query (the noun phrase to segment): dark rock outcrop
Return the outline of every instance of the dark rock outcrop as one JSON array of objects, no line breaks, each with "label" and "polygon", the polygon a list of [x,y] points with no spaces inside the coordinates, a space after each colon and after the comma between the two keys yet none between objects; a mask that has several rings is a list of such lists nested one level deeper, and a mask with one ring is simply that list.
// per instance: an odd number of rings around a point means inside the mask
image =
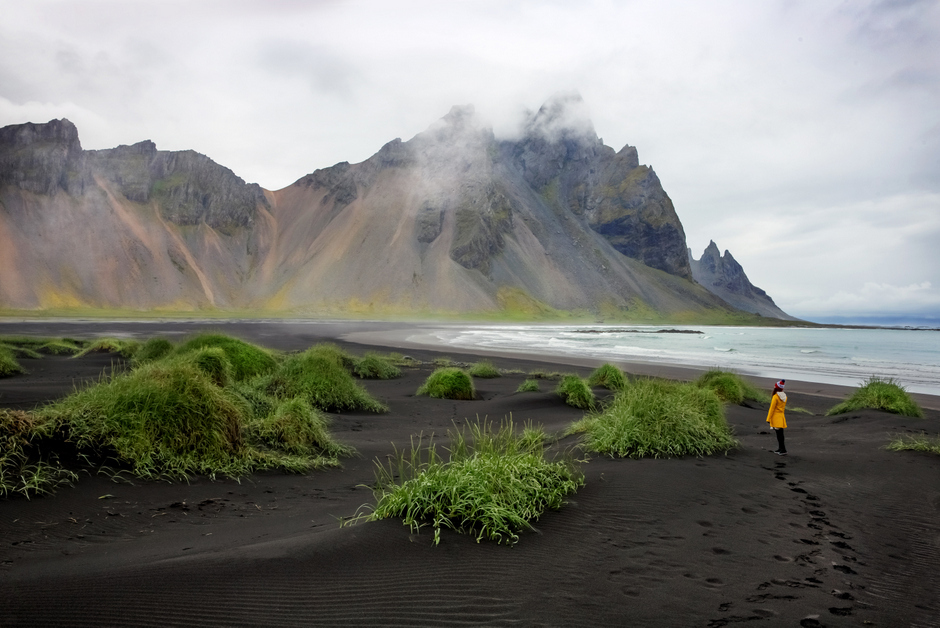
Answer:
[{"label": "dark rock outcrop", "polygon": [[521,141],[504,143],[503,149],[521,170],[527,183],[542,194],[546,201],[578,216],[585,216],[590,227],[602,235],[620,252],[649,266],[686,279],[692,278],[687,256],[684,231],[671,201],[651,167],[639,165],[637,148],[627,145],[617,154],[598,138],[586,114],[584,103],[578,93],[563,93],[555,96],[531,117]]},{"label": "dark rock outcrop", "polygon": [[739,309],[764,316],[789,320],[798,320],[782,311],[765,291],[751,284],[742,267],[726,249],[722,256],[715,242],[711,241],[699,261],[694,259],[689,248],[688,254],[694,279],[708,290]]},{"label": "dark rock outcrop", "polygon": [[65,118],[44,124],[27,123],[0,128],[0,185],[14,185],[23,190],[46,195],[54,195],[60,190],[70,193],[81,193],[84,184],[83,153],[75,125]]},{"label": "dark rock outcrop", "polygon": [[157,202],[165,219],[182,226],[193,226],[202,223],[228,234],[238,228],[251,228],[258,206],[269,207],[263,191],[257,184],[248,184],[229,169],[214,162],[206,156],[191,150],[175,152],[159,151],[153,142],[147,140],[133,145],[104,150],[86,151],[86,164],[90,171],[111,181],[127,199],[140,203]]}]

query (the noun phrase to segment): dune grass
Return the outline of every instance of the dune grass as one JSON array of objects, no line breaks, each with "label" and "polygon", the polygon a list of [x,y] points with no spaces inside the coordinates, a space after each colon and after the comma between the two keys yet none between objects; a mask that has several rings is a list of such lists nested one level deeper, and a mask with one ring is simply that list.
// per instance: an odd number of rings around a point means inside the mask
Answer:
[{"label": "dune grass", "polygon": [[419,395],[424,395],[435,398],[462,400],[473,400],[475,396],[475,390],[472,379],[466,372],[459,368],[453,367],[443,367],[435,370],[415,393]]},{"label": "dune grass", "polygon": [[317,455],[338,456],[350,455],[354,452],[352,448],[338,444],[328,432],[328,419],[324,414],[317,410],[304,398],[292,398],[277,404],[273,411],[261,415],[248,423],[248,437],[262,446],[301,456]]},{"label": "dune grass", "polygon": [[9,351],[17,358],[40,359],[42,358],[42,354],[33,347],[38,345],[27,346],[12,344],[5,344],[0,345]]},{"label": "dune grass", "polygon": [[361,386],[357,383],[343,365],[345,359],[336,353],[332,347],[317,345],[302,353],[289,356],[269,374],[261,376],[253,382],[254,387],[279,400],[302,398],[308,401],[315,408],[325,411],[361,410],[384,413],[388,408],[374,398]]},{"label": "dune grass", "polygon": [[502,376],[499,370],[489,361],[484,360],[475,363],[469,367],[468,372],[469,375],[476,378],[497,378]]},{"label": "dune grass", "polygon": [[67,339],[52,339],[37,347],[37,351],[42,354],[59,355],[74,355],[78,353],[82,350],[82,346],[75,341]]},{"label": "dune grass", "polygon": [[246,420],[246,404],[234,394],[219,387],[192,363],[178,362],[171,364],[152,364],[81,390],[40,410],[38,414],[64,432],[78,450],[91,452],[98,459],[112,458],[140,477],[162,477],[183,478],[195,472],[213,476],[217,473],[233,476],[244,475],[251,467],[245,455],[241,426]]},{"label": "dune grass", "polygon": [[116,353],[125,358],[132,358],[136,351],[140,345],[139,341],[114,338],[100,338],[93,341],[89,341],[80,351],[72,357],[79,358],[94,352],[101,352]]},{"label": "dune grass", "polygon": [[573,374],[564,375],[555,390],[556,394],[562,397],[567,405],[577,408],[585,410],[593,409],[595,404],[595,397],[593,392],[586,381],[577,375]]},{"label": "dune grass", "polygon": [[716,369],[712,369],[700,376],[695,382],[697,386],[714,391],[722,401],[734,404],[741,404],[745,400],[751,400],[766,403],[770,401],[770,395],[762,391],[736,373]]},{"label": "dune grass", "polygon": [[434,528],[434,544],[439,543],[442,527],[475,536],[478,542],[484,539],[512,545],[519,541],[519,532],[533,528],[532,523],[548,510],[561,508],[567,495],[584,485],[584,479],[573,458],[554,461],[547,460],[544,453],[545,431],[530,425],[517,435],[511,417],[496,429],[491,422],[485,421],[449,431],[450,448],[446,459],[439,455],[432,439],[426,446],[420,436],[409,451],[397,451],[387,464],[376,462],[375,508],[369,518],[375,520],[399,516],[415,532],[426,525]]},{"label": "dune grass", "polygon": [[525,379],[519,386],[516,390],[516,392],[540,392],[540,388],[538,380],[534,379]]},{"label": "dune grass", "polygon": [[387,358],[373,352],[368,352],[365,356],[360,359],[355,360],[353,368],[354,373],[361,378],[366,379],[393,379],[401,376],[401,370]]},{"label": "dune grass", "polygon": [[8,346],[0,345],[0,377],[5,377],[22,373],[25,371],[16,359],[13,351]]},{"label": "dune grass", "polygon": [[940,434],[936,437],[929,437],[925,433],[920,435],[900,435],[896,437],[888,444],[886,448],[891,451],[916,451],[940,455]]},{"label": "dune grass", "polygon": [[[280,366],[269,352],[248,343],[214,334],[198,337],[175,349],[164,342],[145,342],[143,358],[132,371],[114,374],[29,414],[0,410],[0,493],[38,494],[76,476],[60,464],[55,452],[65,452],[71,464],[88,465],[113,474],[129,473],[140,478],[182,479],[195,474],[239,477],[256,470],[273,469],[296,472],[339,465],[337,457],[354,453],[353,449],[336,442],[328,432],[328,418],[313,406],[318,403],[328,407],[386,409],[355,383],[332,348],[315,348],[288,358]],[[98,342],[99,349],[122,350],[120,343]]]},{"label": "dune grass", "polygon": [[584,442],[588,450],[617,457],[678,457],[686,455],[703,456],[725,451],[737,446],[723,413],[722,403],[714,392],[691,384],[655,379],[641,379],[631,383],[623,390],[601,411],[588,416],[574,424],[566,433],[585,433]]},{"label": "dune grass", "polygon": [[78,475],[61,467],[53,455],[50,460],[42,460],[38,436],[45,430],[38,419],[27,412],[12,410],[0,409],[0,495],[6,497],[18,493],[28,498],[33,495],[48,493],[59,485],[74,482]]},{"label": "dune grass", "polygon": [[550,372],[542,370],[533,370],[528,373],[528,378],[535,379],[543,379],[552,380],[559,379],[564,375],[559,372]]},{"label": "dune grass", "polygon": [[830,416],[862,409],[877,409],[904,416],[920,418],[925,417],[923,411],[910,396],[904,388],[894,378],[881,378],[872,376],[846,400],[830,409],[826,414]]},{"label": "dune grass", "polygon": [[172,342],[165,338],[159,337],[155,337],[147,340],[142,344],[135,354],[133,359],[134,365],[141,365],[161,359],[171,354],[175,348]]},{"label": "dune grass", "polygon": [[277,362],[271,352],[252,344],[233,337],[217,333],[208,333],[198,335],[186,341],[174,350],[173,355],[181,355],[207,348],[217,348],[222,350],[231,365],[234,381],[244,381],[250,378],[269,373],[275,369]]},{"label": "dune grass", "polygon": [[622,390],[626,385],[626,379],[622,371],[615,366],[609,363],[605,363],[593,371],[588,379],[588,385],[593,388],[596,387],[603,387],[613,391]]}]

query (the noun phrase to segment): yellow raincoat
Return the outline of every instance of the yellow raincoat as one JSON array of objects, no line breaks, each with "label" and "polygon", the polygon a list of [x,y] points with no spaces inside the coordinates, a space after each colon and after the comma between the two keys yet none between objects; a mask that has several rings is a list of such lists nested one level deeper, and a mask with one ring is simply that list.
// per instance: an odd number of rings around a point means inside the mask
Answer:
[{"label": "yellow raincoat", "polygon": [[784,411],[787,401],[787,395],[782,391],[778,391],[772,398],[766,421],[774,428],[787,428]]}]

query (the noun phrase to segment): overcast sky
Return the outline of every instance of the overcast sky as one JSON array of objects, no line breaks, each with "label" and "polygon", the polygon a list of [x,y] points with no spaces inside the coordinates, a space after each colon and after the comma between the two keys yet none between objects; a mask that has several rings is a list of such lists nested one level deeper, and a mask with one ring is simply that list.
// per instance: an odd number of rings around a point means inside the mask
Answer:
[{"label": "overcast sky", "polygon": [[535,109],[555,91],[577,89],[586,101],[599,136],[611,147],[637,146],[641,162],[653,166],[675,205],[696,258],[711,240],[733,253],[753,283],[765,289],[787,313],[816,320],[829,316],[900,315],[940,317],[940,3],[935,0],[835,1],[685,0],[542,2],[511,1],[180,1],[0,0],[0,125],[65,117],[76,123],[85,149],[107,148],[151,138],[163,150],[194,149],[267,189],[278,189],[315,170],[341,161],[362,162],[392,138],[411,139],[456,104],[473,103],[499,134],[510,132],[524,109]]}]

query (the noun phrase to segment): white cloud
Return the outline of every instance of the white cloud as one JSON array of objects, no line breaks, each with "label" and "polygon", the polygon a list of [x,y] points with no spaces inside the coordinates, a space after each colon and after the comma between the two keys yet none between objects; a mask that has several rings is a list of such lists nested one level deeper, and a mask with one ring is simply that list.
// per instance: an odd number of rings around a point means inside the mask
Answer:
[{"label": "white cloud", "polygon": [[818,297],[799,302],[795,306],[801,313],[828,317],[834,313],[846,312],[856,316],[895,315],[911,315],[918,314],[935,316],[940,313],[940,291],[927,280],[919,284],[912,284],[905,286],[868,282],[853,291],[841,291],[826,297]]}]

